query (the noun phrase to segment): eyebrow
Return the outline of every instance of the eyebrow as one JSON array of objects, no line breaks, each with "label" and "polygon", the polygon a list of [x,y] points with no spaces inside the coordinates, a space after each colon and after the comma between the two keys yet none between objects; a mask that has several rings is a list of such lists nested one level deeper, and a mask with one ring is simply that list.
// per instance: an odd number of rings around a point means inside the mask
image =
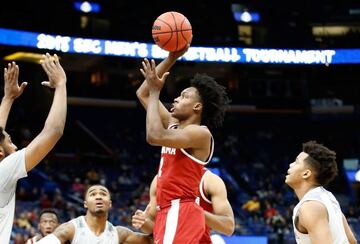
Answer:
[{"label": "eyebrow", "polygon": [[[99,190],[103,192],[108,193],[108,191],[104,189],[100,188]],[[93,189],[89,191],[88,194],[89,194],[96,190],[97,189]]]}]

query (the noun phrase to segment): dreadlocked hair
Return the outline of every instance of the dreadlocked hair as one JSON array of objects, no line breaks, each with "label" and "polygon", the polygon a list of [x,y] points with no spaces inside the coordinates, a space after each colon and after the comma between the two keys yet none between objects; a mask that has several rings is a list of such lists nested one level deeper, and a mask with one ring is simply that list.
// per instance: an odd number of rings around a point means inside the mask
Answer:
[{"label": "dreadlocked hair", "polygon": [[303,144],[303,152],[307,153],[309,156],[305,161],[313,168],[315,169],[315,177],[317,182],[322,185],[326,185],[330,182],[337,176],[338,170],[336,160],[336,153],[321,144],[320,144],[315,141],[309,141]]},{"label": "dreadlocked hair", "polygon": [[196,74],[192,80],[191,78],[191,86],[196,88],[200,96],[203,105],[202,118],[202,123],[210,127],[215,128],[221,126],[224,120],[225,112],[228,105],[230,101],[227,94],[224,86],[218,84],[215,79],[205,74]]}]

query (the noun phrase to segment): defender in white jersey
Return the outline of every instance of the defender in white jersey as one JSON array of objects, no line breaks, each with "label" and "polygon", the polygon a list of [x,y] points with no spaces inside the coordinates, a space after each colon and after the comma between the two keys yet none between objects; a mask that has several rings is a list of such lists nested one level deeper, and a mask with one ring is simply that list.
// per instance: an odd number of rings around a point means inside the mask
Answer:
[{"label": "defender in white jersey", "polygon": [[61,225],[51,234],[40,240],[37,244],[58,244],[71,242],[69,243],[73,244],[113,244],[126,243],[130,244],[143,243],[153,243],[152,237],[150,235],[146,235],[134,232],[127,228],[119,226],[114,226],[109,222],[107,221],[108,217],[108,213],[111,207],[111,199],[110,194],[107,188],[101,185],[94,185],[88,189],[85,195],[84,207],[88,209],[85,216],[81,216]]},{"label": "defender in white jersey", "polygon": [[19,68],[14,62],[10,63],[4,71],[4,96],[1,103],[0,110],[0,244],[9,244],[14,215],[15,207],[15,195],[17,182],[19,179],[27,176],[27,172],[36,166],[48,153],[62,136],[65,124],[67,104],[66,91],[66,76],[57,56],[52,57],[48,54],[42,56],[41,64],[49,79],[50,80],[41,84],[51,88],[55,88],[54,99],[49,113],[43,129],[39,135],[24,149],[17,151],[17,147],[12,143],[11,138],[4,130],[10,109],[15,99],[21,95],[27,83],[18,84]]},{"label": "defender in white jersey", "polygon": [[345,217],[342,212],[338,202],[332,193],[322,188],[333,180],[337,174],[336,152],[330,150],[326,147],[313,141],[310,141],[303,144],[303,151],[297,157],[295,162],[291,163],[287,173],[285,183],[289,185],[295,192],[299,200],[299,202],[294,209],[293,214],[293,223],[296,242],[300,244],[306,244],[329,243],[338,244],[357,243],[354,235],[349,226]]}]

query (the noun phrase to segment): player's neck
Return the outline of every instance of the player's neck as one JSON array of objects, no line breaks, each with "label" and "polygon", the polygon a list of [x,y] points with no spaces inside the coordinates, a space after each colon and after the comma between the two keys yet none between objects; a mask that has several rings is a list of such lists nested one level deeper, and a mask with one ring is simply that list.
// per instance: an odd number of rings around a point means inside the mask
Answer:
[{"label": "player's neck", "polygon": [[107,218],[107,214],[99,216],[94,215],[88,212],[85,216],[85,220],[88,226],[93,233],[97,236],[104,232],[106,226]]},{"label": "player's neck", "polygon": [[196,117],[189,117],[188,119],[184,120],[180,120],[179,123],[179,128],[183,129],[184,128],[189,125],[193,124],[200,125],[201,123],[201,119]]},{"label": "player's neck", "polygon": [[320,185],[310,184],[302,184],[298,186],[299,187],[294,188],[295,193],[299,200],[299,201],[303,198],[306,193],[315,188],[319,186]]}]

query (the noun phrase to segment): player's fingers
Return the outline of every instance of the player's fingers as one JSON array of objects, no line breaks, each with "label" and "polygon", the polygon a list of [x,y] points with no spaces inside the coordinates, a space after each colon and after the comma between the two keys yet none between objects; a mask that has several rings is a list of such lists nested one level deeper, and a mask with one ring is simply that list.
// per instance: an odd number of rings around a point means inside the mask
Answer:
[{"label": "player's fingers", "polygon": [[161,78],[162,81],[165,81],[168,76],[168,75],[171,73],[167,72],[166,73],[165,72]]},{"label": "player's fingers", "polygon": [[20,94],[24,91],[25,87],[29,84],[26,82],[22,82],[20,86]]},{"label": "player's fingers", "polygon": [[16,83],[19,76],[19,66],[14,63],[15,64],[14,69],[14,78],[17,78],[14,80]]},{"label": "player's fingers", "polygon": [[153,59],[151,59],[151,69],[154,70],[155,70],[156,66],[155,60]]},{"label": "player's fingers", "polygon": [[54,54],[53,59],[54,59],[54,63],[57,67],[58,66],[60,65],[59,58],[57,55],[58,54]]},{"label": "player's fingers", "polygon": [[140,71],[144,77],[146,77],[146,73],[145,72],[143,69],[140,69]]},{"label": "player's fingers", "polygon": [[47,81],[43,81],[42,83],[41,81],[41,85],[45,86],[46,87],[52,88],[51,84],[49,84],[51,83]]}]

